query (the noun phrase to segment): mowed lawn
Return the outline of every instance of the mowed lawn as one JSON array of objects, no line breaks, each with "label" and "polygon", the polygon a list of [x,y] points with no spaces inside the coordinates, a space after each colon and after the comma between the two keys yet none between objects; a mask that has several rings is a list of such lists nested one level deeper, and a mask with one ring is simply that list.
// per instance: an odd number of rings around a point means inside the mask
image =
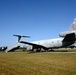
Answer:
[{"label": "mowed lawn", "polygon": [[7,52],[9,53],[0,52],[0,75],[76,75],[76,53],[66,52],[43,52],[37,53],[21,52]]}]

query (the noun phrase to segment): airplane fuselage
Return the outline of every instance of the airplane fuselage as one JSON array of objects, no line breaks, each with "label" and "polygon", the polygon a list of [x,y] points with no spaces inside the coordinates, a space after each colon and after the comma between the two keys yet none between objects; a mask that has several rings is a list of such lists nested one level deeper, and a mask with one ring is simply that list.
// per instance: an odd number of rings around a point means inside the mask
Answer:
[{"label": "airplane fuselage", "polygon": [[[50,49],[54,48],[58,48],[65,47],[74,43],[75,42],[63,42],[63,38],[55,38],[57,39],[53,39],[43,40],[31,42],[31,43],[41,45],[47,48],[47,49],[52,48]],[[25,43],[25,48],[28,50],[32,50],[33,48],[33,46],[26,44]]]},{"label": "airplane fuselage", "polygon": [[59,35],[61,35],[59,36],[63,38],[58,38],[54,39],[44,40],[31,42],[21,41],[21,43],[25,44],[25,48],[28,50],[32,50],[31,49],[33,50],[34,48],[38,48],[36,49],[40,48],[38,49],[43,48],[44,50],[47,49],[52,48],[50,49],[55,48],[65,47],[73,44],[74,44],[76,40],[76,18],[75,18],[71,25],[70,25],[66,31],[62,32],[61,31]]}]

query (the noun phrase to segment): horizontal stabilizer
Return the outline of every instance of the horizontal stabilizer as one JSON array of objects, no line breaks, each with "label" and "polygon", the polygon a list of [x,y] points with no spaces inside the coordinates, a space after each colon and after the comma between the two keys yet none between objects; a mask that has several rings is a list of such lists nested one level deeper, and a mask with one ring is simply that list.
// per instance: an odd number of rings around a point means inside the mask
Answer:
[{"label": "horizontal stabilizer", "polygon": [[26,36],[18,35],[12,35],[18,37],[23,37],[30,38],[30,36]]},{"label": "horizontal stabilizer", "polygon": [[30,36],[26,36],[18,35],[12,35],[18,37],[17,43],[18,42],[19,43],[22,37],[30,38]]}]

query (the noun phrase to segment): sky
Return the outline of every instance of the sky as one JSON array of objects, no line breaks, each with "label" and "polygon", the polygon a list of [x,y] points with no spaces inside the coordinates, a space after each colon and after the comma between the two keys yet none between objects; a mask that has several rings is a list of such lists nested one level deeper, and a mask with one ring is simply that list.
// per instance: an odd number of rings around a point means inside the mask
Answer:
[{"label": "sky", "polygon": [[30,38],[22,38],[22,40],[32,42],[32,41],[43,40],[48,39],[57,38],[59,37],[59,33],[67,30],[67,29],[72,22],[73,20],[76,16],[76,0],[0,0],[0,46],[11,45],[15,44],[17,39],[17,37],[13,36],[13,34],[28,35],[32,37]]}]

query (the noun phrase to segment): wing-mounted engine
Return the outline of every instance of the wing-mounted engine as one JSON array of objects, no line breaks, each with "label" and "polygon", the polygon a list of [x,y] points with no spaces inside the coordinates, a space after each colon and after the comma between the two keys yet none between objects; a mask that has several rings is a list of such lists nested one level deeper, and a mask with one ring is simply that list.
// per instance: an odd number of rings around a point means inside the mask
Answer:
[{"label": "wing-mounted engine", "polygon": [[58,35],[61,37],[65,37],[67,34],[71,34],[74,33],[76,37],[76,30],[72,30],[74,31],[68,31],[62,32]]},{"label": "wing-mounted engine", "polygon": [[34,46],[25,44],[24,47],[27,51],[30,51],[34,48],[32,47]]}]

